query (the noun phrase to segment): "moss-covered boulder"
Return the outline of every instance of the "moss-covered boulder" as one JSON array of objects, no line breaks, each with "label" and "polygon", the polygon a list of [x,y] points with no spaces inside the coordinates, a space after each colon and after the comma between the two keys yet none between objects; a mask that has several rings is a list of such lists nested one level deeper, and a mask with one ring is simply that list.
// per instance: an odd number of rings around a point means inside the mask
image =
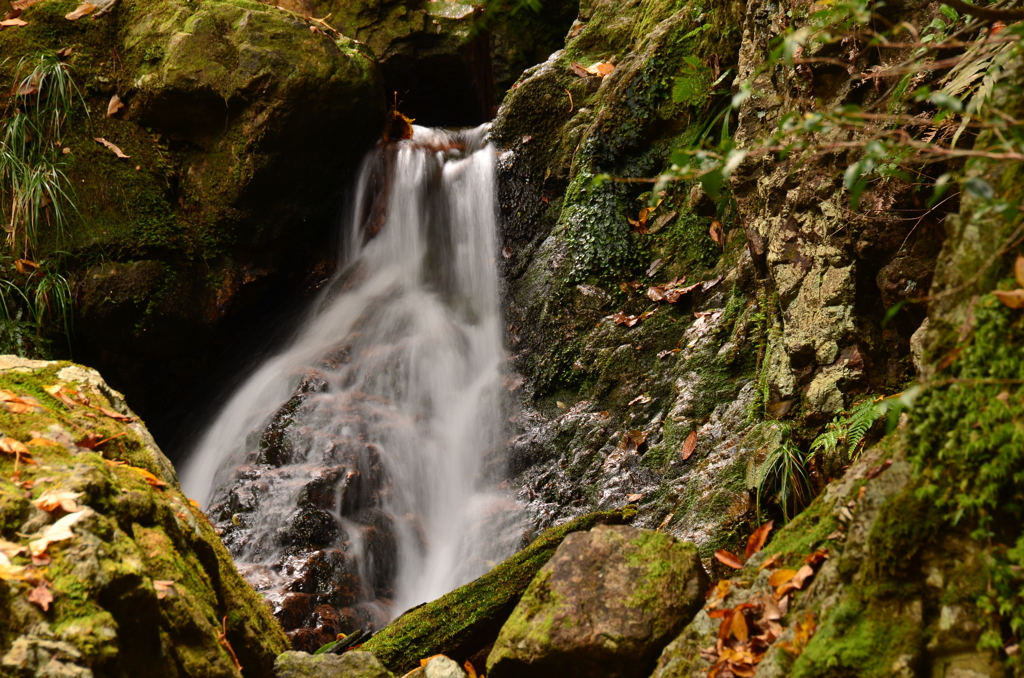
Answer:
[{"label": "moss-covered boulder", "polygon": [[693,545],[680,542],[665,534],[622,526],[599,526],[588,532],[569,535],[532,582],[503,628],[487,661],[488,675],[499,678],[529,675],[541,678],[571,675],[584,677],[641,678],[649,674],[660,651],[701,607],[708,579]]},{"label": "moss-covered boulder", "polygon": [[275,657],[288,648],[284,634],[260,597],[239,576],[212,526],[195,504],[181,493],[174,471],[140,421],[95,371],[65,362],[32,361],[6,356],[0,358],[0,561],[0,675],[21,678],[31,676],[271,676]]},{"label": "moss-covered boulder", "polygon": [[486,649],[494,640],[530,583],[568,534],[590,529],[599,524],[620,524],[634,518],[635,510],[628,507],[621,510],[588,514],[545,531],[526,548],[498,565],[485,575],[431,602],[406,612],[362,645],[363,650],[371,652],[390,670],[403,674],[419,665],[420,660],[442,653],[461,663]]},{"label": "moss-covered boulder", "polygon": [[[66,68],[83,97],[73,101],[59,142],[68,149],[56,162],[66,176],[68,227],[61,235],[47,219],[29,256],[81,285],[75,296],[77,316],[71,343],[76,357],[102,368],[110,382],[124,389],[146,374],[147,386],[133,393],[133,405],[152,421],[209,370],[247,312],[256,307],[265,310],[272,296],[299,292],[324,277],[335,259],[328,246],[333,219],[349,178],[382,129],[386,100],[376,59],[365,48],[312,21],[274,7],[243,0],[178,1],[122,0],[101,16],[70,22],[64,16],[78,5],[71,0],[35,3],[21,14],[27,25],[0,33],[0,85],[10,90],[21,60],[61,49]],[[2,274],[24,284],[5,261]],[[119,157],[96,138],[115,144],[126,157]],[[115,94],[124,107],[106,112]]]},{"label": "moss-covered boulder", "polygon": [[278,657],[274,667],[274,678],[393,678],[393,674],[386,670],[371,653],[354,650],[339,655],[327,653],[315,656],[307,653],[290,651],[282,654]]}]

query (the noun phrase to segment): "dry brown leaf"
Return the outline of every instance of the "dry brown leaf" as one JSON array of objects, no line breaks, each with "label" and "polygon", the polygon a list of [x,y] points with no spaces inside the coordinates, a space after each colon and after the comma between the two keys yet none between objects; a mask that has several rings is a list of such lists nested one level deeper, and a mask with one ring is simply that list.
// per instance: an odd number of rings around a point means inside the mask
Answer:
[{"label": "dry brown leaf", "polygon": [[135,421],[136,418],[126,415],[101,407],[96,407],[96,409],[106,416],[121,422],[130,422]]},{"label": "dry brown leaf", "polygon": [[30,554],[34,557],[40,556],[45,553],[50,544],[72,538],[75,534],[69,529],[86,515],[87,509],[73,513],[69,513],[51,525],[47,526],[39,536],[39,538],[30,542],[29,547]]},{"label": "dry brown leaf", "polygon": [[1019,288],[1010,291],[998,290],[994,290],[993,293],[999,301],[1009,308],[1016,309],[1024,308],[1024,289]]},{"label": "dry brown leaf", "polygon": [[1016,259],[1014,268],[1016,280],[1019,286],[1024,287],[1024,256],[1018,254]]},{"label": "dry brown leaf", "polygon": [[132,466],[127,467],[140,474],[149,485],[155,488],[165,487],[167,483],[158,478],[158,477],[148,470]]},{"label": "dry brown leaf", "polygon": [[713,220],[709,229],[709,235],[713,241],[721,247],[724,247],[725,241],[724,230],[721,223],[717,220]]},{"label": "dry brown leaf", "polygon": [[636,493],[637,494],[627,494],[626,497],[628,502],[632,503],[637,502],[645,495]]},{"label": "dry brown leaf", "polygon": [[28,456],[30,455],[30,451],[22,442],[10,437],[0,438],[0,451],[15,455]]},{"label": "dry brown leaf", "polygon": [[120,148],[114,144],[101,137],[99,138],[94,138],[95,141],[106,147],[112,151],[118,158],[126,159],[131,157],[131,156],[124,154]]},{"label": "dry brown leaf", "polygon": [[779,554],[775,554],[768,557],[761,565],[758,569],[759,572],[765,569],[773,568],[778,562],[780,558]]},{"label": "dry brown leaf", "polygon": [[77,512],[79,508],[75,500],[84,494],[80,492],[56,491],[52,490],[46,492],[37,499],[32,501],[33,505],[42,510],[50,512],[60,508],[67,512]]},{"label": "dry brown leaf", "polygon": [[696,449],[698,436],[696,430],[692,430],[684,442],[680,451],[681,459],[685,461],[690,458]]},{"label": "dry brown leaf", "polygon": [[478,678],[475,668],[472,663],[468,659],[464,663],[463,667],[467,675],[467,678]]},{"label": "dry brown leaf", "polygon": [[715,550],[714,557],[724,564],[734,569],[740,569],[744,566],[737,556],[728,551],[723,549]]},{"label": "dry brown leaf", "polygon": [[36,409],[36,403],[30,401],[18,396],[9,390],[0,390],[0,400],[7,411],[17,414],[26,413],[33,413]]},{"label": "dry brown leaf", "polygon": [[105,438],[100,434],[94,432],[88,434],[76,442],[77,446],[92,450],[93,450],[105,441]]},{"label": "dry brown leaf", "polygon": [[590,73],[588,73],[587,69],[577,62],[571,62],[570,67],[574,74],[582,78],[586,78],[590,76]]},{"label": "dry brown leaf", "polygon": [[44,389],[48,394],[58,399],[66,405],[72,407],[83,405],[73,398],[73,396],[77,396],[77,393],[71,391],[60,385],[54,385],[52,386],[45,386]]},{"label": "dry brown leaf", "polygon": [[20,27],[28,25],[29,23],[19,18],[12,18],[0,21],[0,26],[5,28],[10,27]]},{"label": "dry brown leaf", "polygon": [[741,642],[746,642],[749,637],[749,629],[744,616],[739,610],[732,616],[732,620],[730,631],[731,635]]},{"label": "dry brown leaf", "polygon": [[29,594],[28,598],[29,602],[36,604],[45,611],[48,611],[49,607],[53,600],[53,596],[45,582],[36,586]]},{"label": "dry brown leaf", "polygon": [[66,58],[73,53],[73,47],[66,47],[62,48],[55,53],[62,58]]},{"label": "dry brown leaf", "polygon": [[124,106],[124,105],[119,96],[116,93],[112,95],[107,108],[106,115],[108,118],[113,116],[119,112]]},{"label": "dry brown leaf", "polygon": [[88,2],[83,2],[74,10],[66,15],[65,14],[65,19],[74,21],[93,12],[93,11],[97,9],[98,5]]},{"label": "dry brown leaf", "polygon": [[17,11],[22,11],[30,7],[41,0],[15,0],[11,2],[11,8]]},{"label": "dry brown leaf", "polygon": [[745,554],[747,560],[753,555],[761,550],[773,526],[774,521],[770,520],[759,527],[748,539]]},{"label": "dry brown leaf", "polygon": [[39,264],[27,259],[19,259],[14,262],[16,270],[23,275],[27,275],[39,269],[40,268]]},{"label": "dry brown leaf", "polygon": [[813,576],[815,572],[813,567],[809,564],[805,564],[798,570],[789,583],[794,586],[798,590],[802,590],[807,580]]}]

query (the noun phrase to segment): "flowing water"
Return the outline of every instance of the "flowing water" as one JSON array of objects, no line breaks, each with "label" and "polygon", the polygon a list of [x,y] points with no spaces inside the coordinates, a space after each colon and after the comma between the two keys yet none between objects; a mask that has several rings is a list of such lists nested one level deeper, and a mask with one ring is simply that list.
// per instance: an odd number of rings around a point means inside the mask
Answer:
[{"label": "flowing water", "polygon": [[[296,507],[309,499],[312,477],[323,495],[323,477],[330,478],[328,511],[338,527],[336,543],[357,562],[364,600],[374,598],[372,582],[387,568],[394,600],[385,616],[434,598],[483,573],[492,563],[509,555],[516,505],[494,488],[495,468],[501,461],[503,406],[501,370],[504,359],[495,262],[494,150],[486,142],[486,129],[451,132],[415,127],[412,139],[376,149],[364,163],[345,233],[341,273],[327,289],[289,347],[260,366],[232,396],[191,455],[182,475],[185,492],[207,505],[235,477],[273,466],[255,485],[256,508],[241,521],[249,533],[232,548],[241,567],[272,562],[289,541],[279,535],[295,526]],[[395,563],[386,563],[368,547],[356,521],[369,510],[384,514],[394,537]],[[270,440],[287,442],[275,465],[266,463]],[[324,476],[324,469],[339,464],[347,471]],[[365,481],[356,493],[352,488],[353,476]]]}]

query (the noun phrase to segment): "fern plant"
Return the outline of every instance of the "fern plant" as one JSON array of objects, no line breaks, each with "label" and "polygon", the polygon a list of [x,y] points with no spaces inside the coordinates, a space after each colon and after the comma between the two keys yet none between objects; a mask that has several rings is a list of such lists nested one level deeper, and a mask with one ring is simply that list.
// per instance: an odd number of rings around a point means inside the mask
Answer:
[{"label": "fern plant", "polygon": [[808,461],[819,455],[828,458],[837,458],[842,463],[848,463],[857,458],[862,450],[866,435],[877,421],[883,417],[887,408],[880,405],[883,399],[870,399],[859,404],[844,415],[838,415],[827,425],[825,430],[810,445]]}]

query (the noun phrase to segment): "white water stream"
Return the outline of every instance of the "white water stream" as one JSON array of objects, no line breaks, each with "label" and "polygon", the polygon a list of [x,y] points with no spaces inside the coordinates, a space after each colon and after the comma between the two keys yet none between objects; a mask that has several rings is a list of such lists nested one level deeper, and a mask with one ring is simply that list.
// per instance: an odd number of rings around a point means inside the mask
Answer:
[{"label": "white water stream", "polygon": [[[499,535],[487,516],[515,510],[510,500],[481,481],[487,456],[500,458],[502,411],[501,367],[504,357],[495,265],[494,151],[485,141],[486,128],[455,133],[416,127],[414,137],[383,153],[372,154],[364,164],[346,233],[341,274],[328,288],[290,346],[261,365],[231,397],[190,456],[181,476],[186,493],[205,504],[253,450],[260,432],[294,392],[303,375],[313,368],[328,382],[325,390],[312,394],[303,407],[301,430],[316,429],[300,458],[292,461],[288,472],[302,477],[323,465],[324,447],[340,437],[357,439],[378,454],[390,483],[374,502],[394,520],[398,548],[391,615],[437,597],[479,575],[509,553],[509,540]],[[281,484],[262,496],[256,532],[278,530],[275,517],[294,509],[297,493]],[[375,567],[352,534],[346,548],[360,560],[360,570]],[[353,423],[353,401],[358,401],[359,413],[377,422],[369,426]],[[325,365],[324,358],[343,345],[348,359]],[[266,554],[247,553],[240,558],[266,562]],[[383,196],[383,212],[373,206]]]}]

